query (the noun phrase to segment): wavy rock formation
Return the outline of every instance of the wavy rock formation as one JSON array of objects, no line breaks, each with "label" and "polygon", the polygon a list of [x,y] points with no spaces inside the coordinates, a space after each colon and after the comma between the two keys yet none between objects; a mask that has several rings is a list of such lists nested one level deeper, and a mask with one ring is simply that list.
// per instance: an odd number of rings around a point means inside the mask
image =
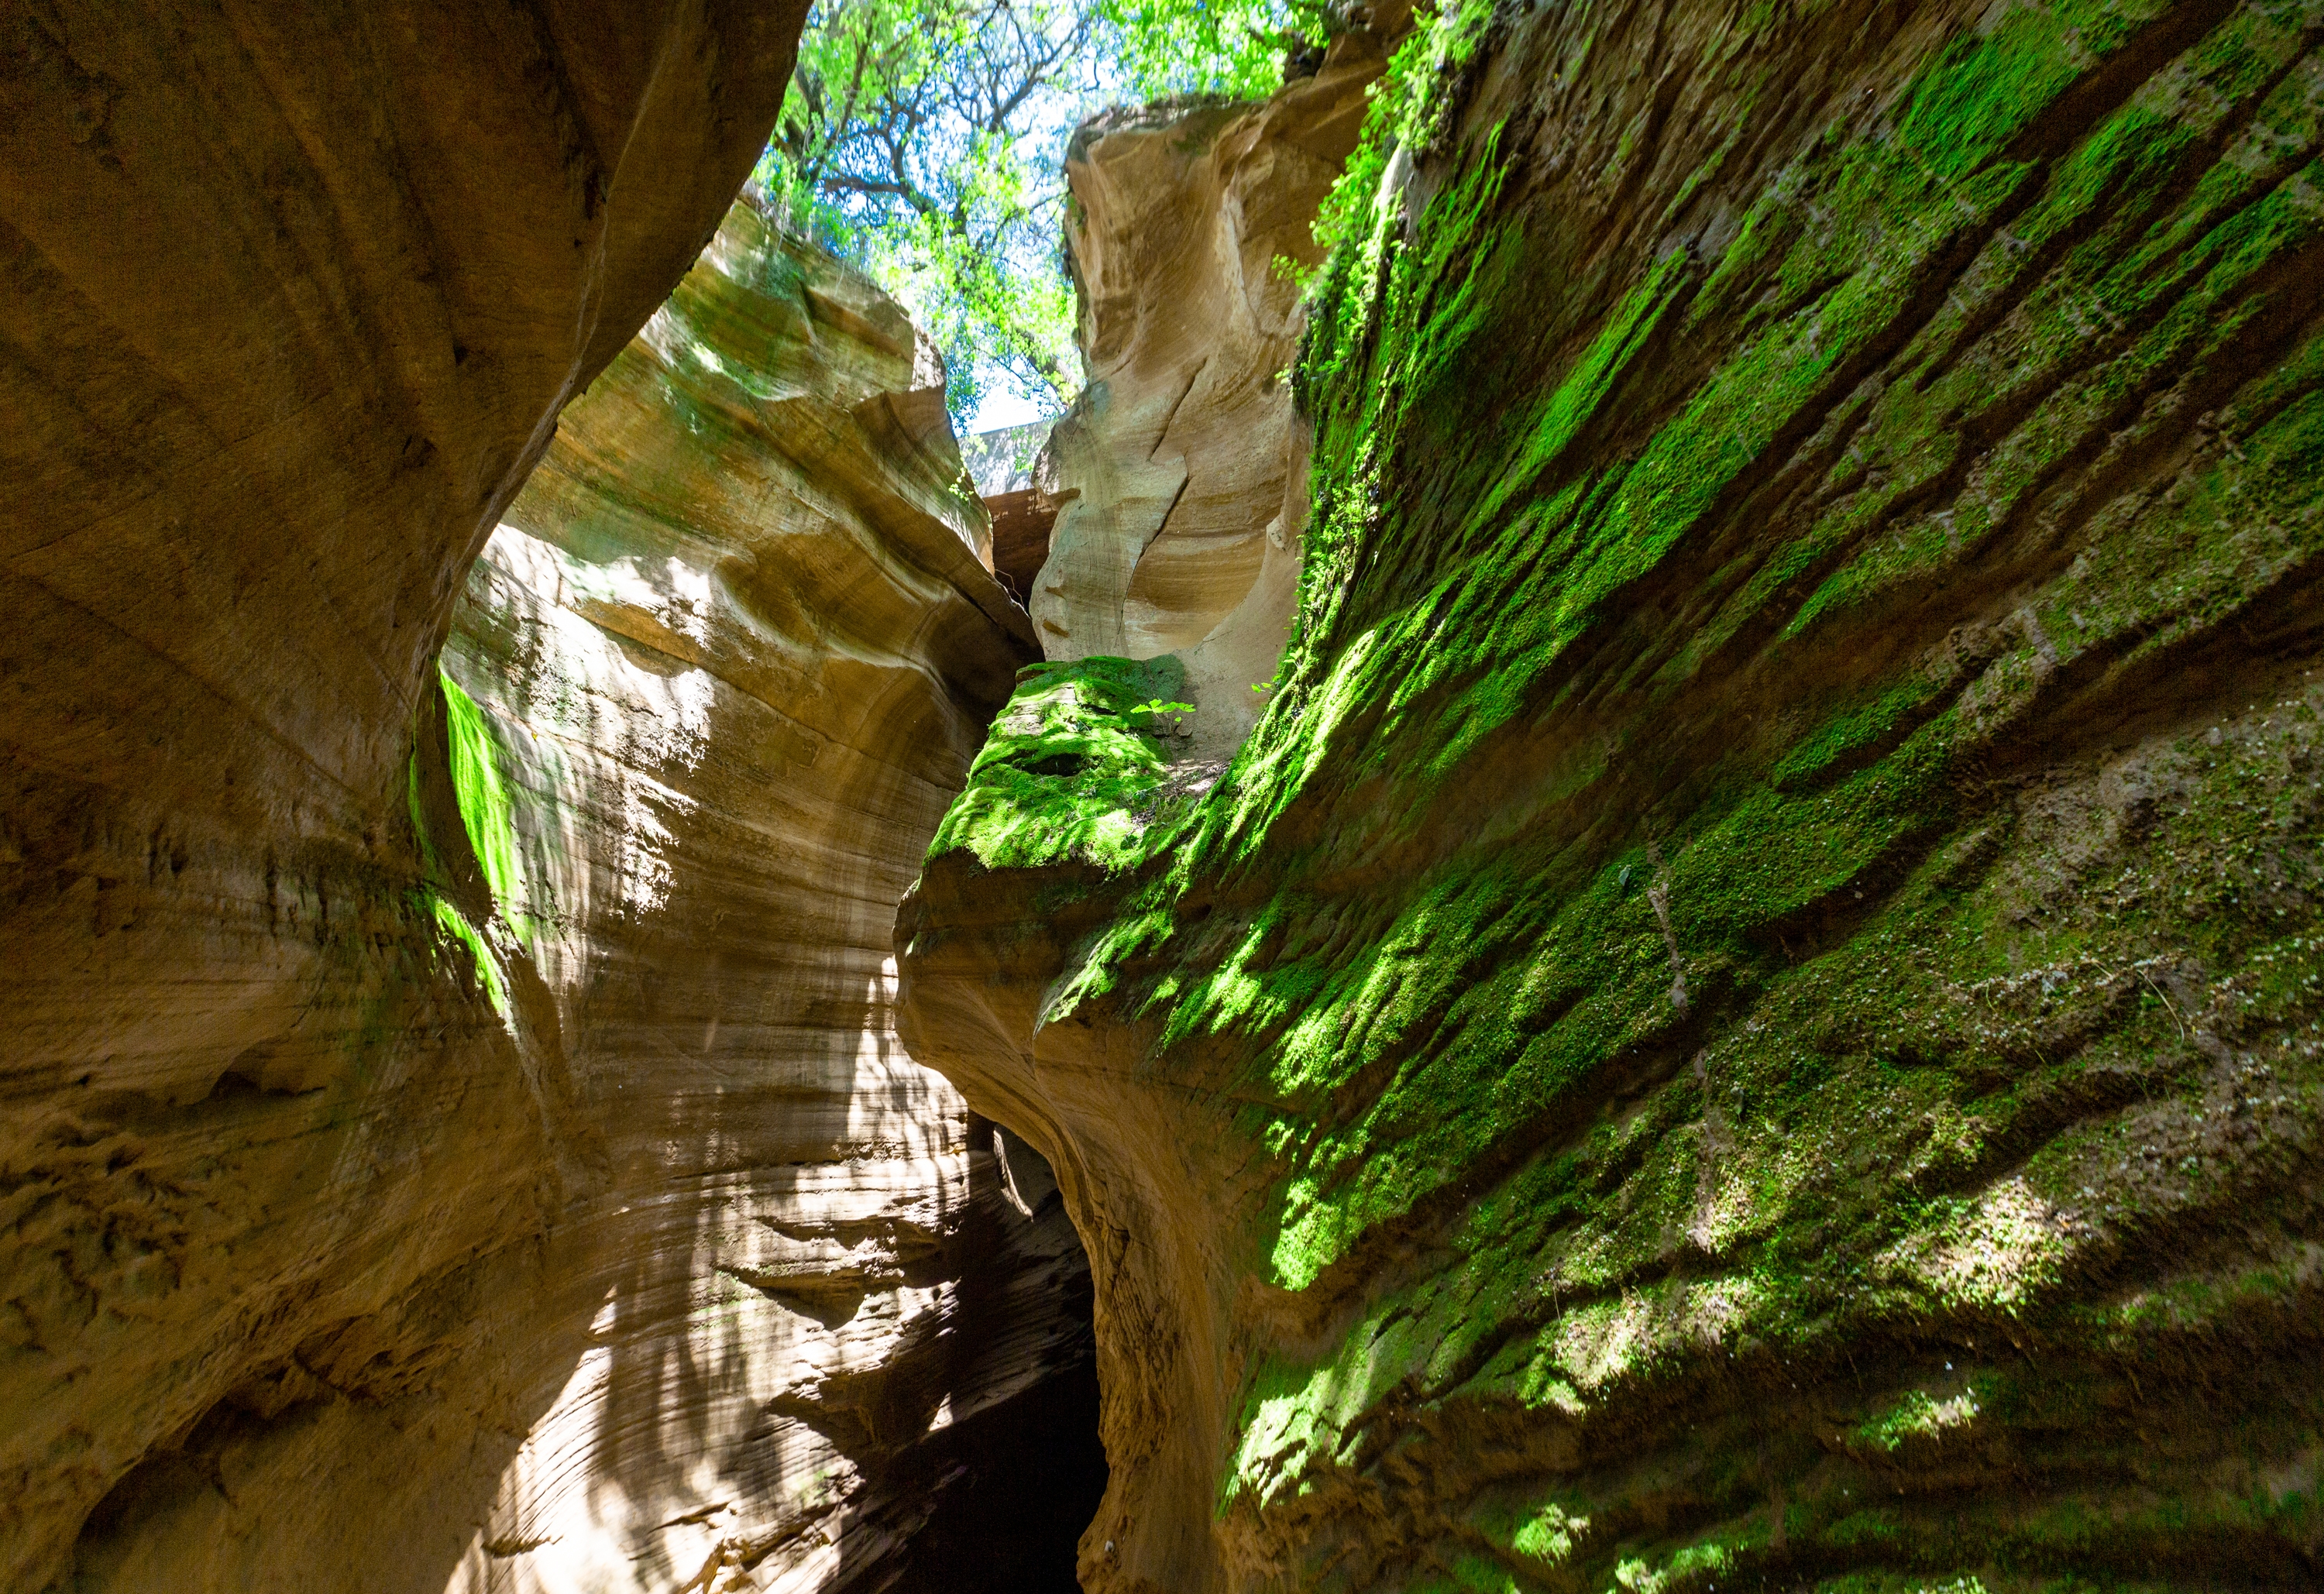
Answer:
[{"label": "wavy rock formation", "polygon": [[[891,906],[1030,634],[985,571],[929,373],[896,308],[736,217],[673,308],[552,434],[559,410],[620,353],[709,240],[772,122],[803,8],[549,4],[515,9],[37,5],[0,19],[0,116],[6,636],[0,638],[0,977],[8,1059],[0,1116],[0,1583],[11,1589],[376,1589],[876,1583],[959,1547],[962,1516],[1010,1522],[1006,1484],[1088,1489],[1069,1452],[1015,1455],[1003,1427],[1091,1396],[1069,1306],[1084,1266],[1055,1212],[1012,1203],[990,1130],[894,1048],[883,944]],[[437,665],[471,560],[505,515],[453,640],[449,685]]]},{"label": "wavy rock formation", "polygon": [[[451,1589],[876,1589],[910,1562],[917,1536],[996,1525],[1036,1479],[1079,1526],[1096,1499],[1087,1268],[1060,1203],[1018,1200],[1006,1163],[948,1085],[903,1055],[893,1037],[892,910],[1031,639],[1028,624],[977,558],[990,527],[961,492],[940,364],[896,305],[811,246],[788,240],[740,204],[678,292],[578,403],[487,548],[454,622],[439,719],[424,734],[413,792],[449,932],[468,945],[549,1107],[551,1149],[575,1166],[541,1274],[551,1308],[513,1302],[506,1315],[585,1334],[580,1358],[541,1358],[550,1383]],[[1038,1587],[1042,1539],[1024,1533],[983,1538],[951,1558],[948,1587]]]},{"label": "wavy rock formation", "polygon": [[484,1307],[537,1268],[532,1239],[559,1203],[541,1100],[490,1006],[441,970],[404,814],[410,734],[467,565],[548,441],[558,410],[619,352],[700,252],[759,151],[785,87],[802,7],[676,5],[210,8],[60,0],[0,17],[0,1027],[6,1055],[0,1153],[8,1244],[0,1276],[0,1585],[32,1589],[69,1575],[77,1535],[124,1547],[186,1480],[243,1498],[250,1473],[299,1470],[298,1511],[260,1548],[271,1584],[187,1559],[165,1569],[173,1587],[329,1586],[441,1587],[523,1420],[425,1413],[439,1368],[474,1350]]},{"label": "wavy rock formation", "polygon": [[[1342,1589],[2305,1588],[2324,1570],[2324,28],[2294,4],[1866,5],[1738,11],[1608,3],[1449,14],[1403,60],[1347,180],[1358,221],[1315,298],[1296,382],[1316,433],[1296,636],[1265,716],[1214,785],[1176,772],[1135,707],[1177,666],[1092,658],[1034,672],[1004,711],[899,919],[906,1044],[1050,1157],[1093,1257],[1111,1485],[1080,1561],[1091,1590]],[[1130,439],[1117,502],[1172,498],[1176,475]]]},{"label": "wavy rock formation", "polygon": [[1250,686],[1269,680],[1287,632],[1296,594],[1305,445],[1285,377],[1297,345],[1299,287],[1277,262],[1316,263],[1310,223],[1357,140],[1368,90],[1384,69],[1386,42],[1405,28],[1409,6],[1389,6],[1378,25],[1342,33],[1317,75],[1297,80],[1262,106],[1177,106],[1108,114],[1081,129],[1068,152],[1067,261],[1078,287],[1085,390],[1053,432],[1038,478],[1056,521],[1029,604],[1047,658],[1184,656],[1194,756],[1224,757],[1248,733],[1259,705]]}]

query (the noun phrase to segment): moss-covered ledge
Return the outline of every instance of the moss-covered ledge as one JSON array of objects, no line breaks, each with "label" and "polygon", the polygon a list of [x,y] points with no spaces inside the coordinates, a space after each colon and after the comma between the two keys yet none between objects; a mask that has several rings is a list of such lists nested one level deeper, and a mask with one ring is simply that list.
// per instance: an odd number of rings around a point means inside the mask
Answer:
[{"label": "moss-covered ledge", "polygon": [[1171,826],[1161,801],[1170,788],[1176,715],[1167,711],[1184,684],[1184,668],[1174,656],[1139,661],[1104,657],[1027,665],[927,852],[930,861],[954,852],[967,852],[986,870],[1029,870],[1073,861],[1111,871],[1132,870],[1150,855]]}]

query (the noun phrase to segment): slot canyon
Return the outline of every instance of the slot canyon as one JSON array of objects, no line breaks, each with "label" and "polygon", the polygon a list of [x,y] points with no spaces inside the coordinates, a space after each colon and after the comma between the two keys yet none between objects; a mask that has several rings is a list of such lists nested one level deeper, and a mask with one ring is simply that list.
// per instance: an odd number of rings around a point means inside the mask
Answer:
[{"label": "slot canyon", "polygon": [[1262,99],[1194,95],[1104,111],[1061,143],[1078,394],[1054,422],[962,437],[932,332],[753,179],[798,61],[806,1],[33,0],[0,11],[0,1588],[32,1594],[983,1594],[2044,1593],[2324,1588],[2324,6],[2316,0],[1494,0],[1339,4]]}]

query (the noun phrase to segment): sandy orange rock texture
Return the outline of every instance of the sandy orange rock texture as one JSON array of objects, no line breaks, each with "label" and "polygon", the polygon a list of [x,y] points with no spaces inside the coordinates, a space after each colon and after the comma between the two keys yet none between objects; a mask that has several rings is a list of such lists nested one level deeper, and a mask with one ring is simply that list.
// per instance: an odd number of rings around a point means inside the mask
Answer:
[{"label": "sandy orange rock texture", "polygon": [[467,564],[548,441],[558,408],[602,369],[669,292],[724,212],[783,92],[798,12],[679,6],[241,10],[63,4],[16,9],[0,23],[0,311],[8,348],[0,512],[0,718],[7,1200],[0,1582],[38,1589],[64,1575],[91,1509],[148,1457],[327,1386],[364,1396],[370,1431],[334,1461],[364,1471],[371,1501],[306,1516],[281,1545],[447,1571],[466,1535],[458,1505],[507,1445],[470,1421],[434,1442],[456,1465],[405,1465],[424,1438],[374,1414],[459,1351],[494,1270],[536,1227],[548,1194],[530,1091],[496,1047],[497,1018],[438,968],[404,812],[410,735]]},{"label": "sandy orange rock texture", "polygon": [[[1066,1318],[1079,1258],[1055,1212],[1028,1217],[1004,1199],[991,1131],[893,1046],[884,933],[892,903],[1029,634],[984,569],[926,358],[895,306],[730,207],[784,90],[799,7],[543,5],[511,10],[40,6],[0,18],[6,633],[0,637],[0,1031],[5,1034],[0,1316],[0,1584],[95,1589],[666,1587],[724,1576],[828,1583],[881,1567],[976,1483],[947,1444],[1084,1359]],[[710,243],[677,305],[632,342]]]}]

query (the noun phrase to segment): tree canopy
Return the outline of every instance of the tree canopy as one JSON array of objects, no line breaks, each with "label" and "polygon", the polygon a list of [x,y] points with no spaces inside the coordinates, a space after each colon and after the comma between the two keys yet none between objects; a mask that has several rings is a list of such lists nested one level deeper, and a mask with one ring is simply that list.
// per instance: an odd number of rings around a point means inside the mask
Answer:
[{"label": "tree canopy", "polygon": [[1074,126],[1106,106],[1196,93],[1256,98],[1281,82],[1286,51],[1326,32],[1323,0],[819,0],[806,23],[792,86],[756,179],[771,201],[894,291],[944,348],[949,369],[948,403],[962,428],[996,390],[1055,414],[1075,392],[1072,290],[1061,262],[1065,146]]}]

